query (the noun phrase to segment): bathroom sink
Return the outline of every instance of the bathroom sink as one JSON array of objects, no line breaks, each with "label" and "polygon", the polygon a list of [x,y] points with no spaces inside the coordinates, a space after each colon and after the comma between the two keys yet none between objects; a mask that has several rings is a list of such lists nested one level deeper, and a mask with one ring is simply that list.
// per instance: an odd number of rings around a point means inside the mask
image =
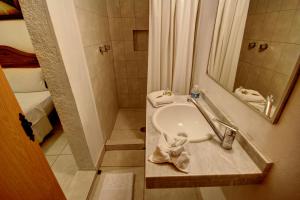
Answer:
[{"label": "bathroom sink", "polygon": [[196,142],[207,139],[214,133],[205,119],[202,115],[197,109],[194,105],[187,103],[174,103],[176,104],[171,104],[160,108],[154,113],[152,118],[152,122],[155,128],[161,133],[165,133],[171,136],[187,135],[189,142]]}]

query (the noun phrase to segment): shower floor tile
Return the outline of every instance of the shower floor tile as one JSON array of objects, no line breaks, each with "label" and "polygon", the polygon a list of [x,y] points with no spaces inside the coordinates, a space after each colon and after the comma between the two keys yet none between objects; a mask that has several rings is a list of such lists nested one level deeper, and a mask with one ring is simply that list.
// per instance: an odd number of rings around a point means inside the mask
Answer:
[{"label": "shower floor tile", "polygon": [[106,143],[105,148],[107,151],[112,150],[140,150],[145,148],[145,133],[141,132],[140,129],[145,126],[146,121],[145,116],[146,116],[145,109],[120,109],[117,118],[115,125],[110,138],[108,139]]},{"label": "shower floor tile", "polygon": [[132,129],[139,130],[140,128],[145,126],[146,122],[146,114],[145,109],[120,109],[118,114],[116,122],[114,128],[114,130],[128,130]]}]

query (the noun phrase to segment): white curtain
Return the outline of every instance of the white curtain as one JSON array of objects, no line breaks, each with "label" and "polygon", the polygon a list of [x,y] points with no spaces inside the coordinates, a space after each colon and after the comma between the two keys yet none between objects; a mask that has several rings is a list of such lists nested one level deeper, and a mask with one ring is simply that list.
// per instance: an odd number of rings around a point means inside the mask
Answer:
[{"label": "white curtain", "polygon": [[173,91],[179,94],[188,94],[190,89],[191,80],[194,40],[196,22],[199,0],[150,0],[149,40],[148,67],[148,92],[169,88]]},{"label": "white curtain", "polygon": [[219,0],[218,10],[216,20],[214,31],[213,40],[211,48],[209,61],[208,68],[208,74],[210,75],[224,87],[231,91],[233,90],[237,69],[241,45],[242,42],[249,4],[249,0]]}]

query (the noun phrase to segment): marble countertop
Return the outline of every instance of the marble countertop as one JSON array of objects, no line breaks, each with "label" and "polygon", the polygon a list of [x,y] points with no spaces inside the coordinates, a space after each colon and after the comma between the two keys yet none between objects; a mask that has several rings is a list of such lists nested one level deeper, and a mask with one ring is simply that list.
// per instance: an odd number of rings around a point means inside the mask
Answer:
[{"label": "marble countertop", "polygon": [[[239,136],[235,141],[231,150],[226,150],[221,147],[219,139],[215,137],[211,140],[206,141],[199,143],[189,143],[189,149],[191,153],[191,168],[190,173],[187,174],[179,171],[171,164],[155,164],[149,161],[148,162],[148,157],[152,154],[156,147],[160,134],[155,128],[152,123],[152,116],[158,108],[153,108],[149,102],[147,102],[146,121],[146,146],[145,169],[146,188],[162,188],[185,187],[219,186],[230,185],[259,183],[262,181],[272,164],[270,160],[267,159],[243,137]],[[176,103],[186,103],[186,96],[176,96]],[[200,99],[199,102],[206,110],[213,114],[209,107],[204,100]],[[210,128],[208,123],[206,122],[208,127]]]}]

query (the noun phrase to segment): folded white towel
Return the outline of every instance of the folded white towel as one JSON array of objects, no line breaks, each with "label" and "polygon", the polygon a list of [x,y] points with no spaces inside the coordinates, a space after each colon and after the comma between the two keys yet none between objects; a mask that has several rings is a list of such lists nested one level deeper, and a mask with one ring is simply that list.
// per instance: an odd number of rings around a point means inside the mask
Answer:
[{"label": "folded white towel", "polygon": [[262,103],[266,102],[265,98],[257,91],[249,89],[245,89],[245,88],[240,87],[236,89],[234,93],[242,100],[248,102],[253,102]]},{"label": "folded white towel", "polygon": [[169,104],[174,102],[174,95],[171,91],[161,90],[160,91],[156,91],[151,93],[147,95],[148,100],[149,100],[153,107],[160,107],[166,104]]},{"label": "folded white towel", "polygon": [[171,163],[178,169],[183,172],[188,173],[190,169],[190,155],[187,148],[188,146],[188,141],[187,137],[183,135],[175,137],[171,137],[164,133],[162,133],[159,139],[158,145],[153,153],[148,159],[150,161],[154,163],[164,163],[166,162]]}]

